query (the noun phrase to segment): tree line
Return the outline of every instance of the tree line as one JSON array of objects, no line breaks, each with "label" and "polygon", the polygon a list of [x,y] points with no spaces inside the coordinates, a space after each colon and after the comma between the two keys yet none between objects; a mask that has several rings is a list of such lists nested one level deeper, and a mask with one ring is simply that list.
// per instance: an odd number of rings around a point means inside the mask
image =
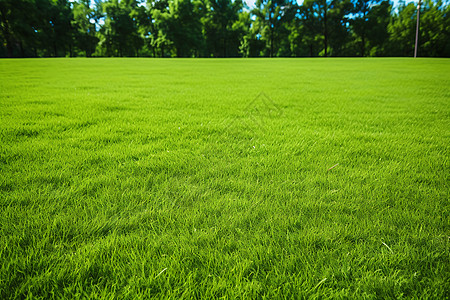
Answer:
[{"label": "tree line", "polygon": [[[414,52],[417,6],[412,3],[406,5],[403,1],[396,9],[389,0],[306,0],[299,6],[295,0],[257,0],[254,8],[250,9],[240,0],[80,0],[76,1],[60,0],[0,0],[0,57],[131,56],[163,57],[275,57],[358,56],[412,56]],[[442,0],[425,0],[420,9],[419,56],[438,57],[450,57],[450,5]]]}]

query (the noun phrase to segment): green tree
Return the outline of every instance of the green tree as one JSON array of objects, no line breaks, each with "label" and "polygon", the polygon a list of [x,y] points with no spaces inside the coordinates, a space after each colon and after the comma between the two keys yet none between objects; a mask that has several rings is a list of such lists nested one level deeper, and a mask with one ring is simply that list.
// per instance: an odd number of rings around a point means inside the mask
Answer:
[{"label": "green tree", "polygon": [[360,51],[359,56],[366,56],[367,38],[367,33],[369,26],[369,12],[372,6],[378,4],[379,0],[356,0],[354,3],[354,14],[355,16],[352,22],[352,27],[353,31],[356,35],[359,40],[360,47]]},{"label": "green tree", "polygon": [[14,56],[28,56],[37,55],[37,49],[40,43],[40,36],[39,31],[41,31],[48,19],[47,15],[50,10],[52,3],[46,0],[37,1],[39,5],[33,0],[0,0],[0,41],[4,52],[3,56],[13,57]]},{"label": "green tree", "polygon": [[262,53],[265,48],[266,43],[260,38],[259,29],[253,22],[251,12],[244,11],[239,14],[239,20],[233,25],[236,27],[240,27],[243,34],[241,39],[239,48],[240,52],[243,57],[258,57]]},{"label": "green tree", "polygon": [[96,28],[95,21],[96,13],[94,9],[90,7],[90,0],[83,0],[73,4],[75,5],[73,7],[74,20],[72,21],[72,25],[74,29],[75,44],[77,48],[84,52],[85,56],[90,57],[95,52],[96,46],[99,40],[96,36]]},{"label": "green tree", "polygon": [[415,31],[416,27],[416,20],[417,12],[415,4],[411,3],[407,5],[403,4],[398,7],[398,13],[394,13],[391,19],[391,21],[388,27],[389,36],[389,44],[387,48],[387,53],[391,56],[412,56],[414,52]]},{"label": "green tree", "polygon": [[172,42],[175,49],[175,53],[177,57],[187,57],[198,56],[198,54],[202,40],[202,28],[200,20],[201,16],[199,15],[194,3],[190,0],[174,0],[169,3],[169,30],[166,34]]},{"label": "green tree", "polygon": [[259,30],[262,40],[266,42],[266,55],[273,58],[278,52],[281,40],[288,39],[289,34],[285,29],[285,25],[294,18],[297,7],[293,1],[289,0],[256,0],[256,8],[251,11],[256,17],[254,24]]},{"label": "green tree", "polygon": [[[239,56],[346,56],[350,55],[369,56],[413,56],[417,10],[415,4],[402,2],[397,10],[393,10],[389,0],[307,0],[299,7],[294,0],[257,0],[255,10],[244,9],[243,0],[49,0],[0,0],[0,56],[65,56],[69,55],[132,56],[222,57]],[[419,37],[419,56],[450,56],[450,9],[448,0],[423,0]],[[147,2],[146,7],[141,4]]]},{"label": "green tree", "polygon": [[171,47],[172,43],[167,37],[167,33],[169,30],[169,26],[168,21],[170,16],[169,7],[169,0],[148,0],[147,2],[148,12],[151,19],[148,29],[149,41],[149,45],[152,51],[154,56],[164,57],[167,50]]},{"label": "green tree", "polygon": [[307,47],[309,56],[313,57],[318,55],[319,51],[319,46],[322,42],[322,38],[321,21],[317,12],[318,8],[317,3],[313,0],[305,0],[303,4],[300,8],[300,30],[301,42],[298,44],[302,44]]},{"label": "green tree", "polygon": [[353,5],[350,0],[335,0],[328,6],[329,10],[328,17],[329,26],[328,24],[329,46],[332,52],[331,53],[332,56],[344,56],[355,55],[349,49],[349,44],[351,43],[351,39],[350,16],[353,11]]},{"label": "green tree", "polygon": [[442,7],[443,19],[443,29],[442,27],[443,44],[441,49],[439,53],[439,56],[446,57],[450,57],[450,6],[447,1],[447,5],[446,5]]},{"label": "green tree", "polygon": [[392,7],[389,1],[382,1],[381,3],[372,7],[368,14],[368,26],[366,30],[368,55],[373,56],[382,56],[386,55],[385,49],[389,36],[388,28],[391,18],[391,13]]},{"label": "green tree", "polygon": [[349,19],[348,17],[353,9],[352,3],[348,0],[305,0],[304,7],[302,13],[306,28],[310,30],[310,34],[315,36],[315,38],[309,37],[310,46],[315,41],[321,40],[323,44],[323,49],[320,54],[326,57],[329,56],[331,50],[333,50],[333,54],[337,56],[345,54],[344,48],[349,41],[350,36]]},{"label": "green tree", "polygon": [[58,56],[65,56],[69,52],[70,56],[73,56],[73,42],[72,38],[73,34],[72,26],[73,16],[70,2],[67,0],[51,0],[49,6],[48,6],[40,11],[46,14],[41,18],[44,20],[43,29],[42,41],[47,44],[43,47],[48,49],[47,55]]},{"label": "green tree", "polygon": [[175,0],[168,2],[168,7],[163,7],[153,9],[152,14],[155,21],[156,35],[155,45],[162,49],[162,56],[165,52],[164,49],[169,48],[172,56],[183,57],[187,57],[198,56],[201,47],[200,46],[202,42],[202,31],[201,16],[195,6],[196,4],[190,0]]},{"label": "green tree", "polygon": [[435,1],[427,0],[423,2],[420,20],[419,54],[422,56],[436,57],[441,56],[449,56],[450,40],[449,7],[444,5],[443,1],[439,0]]},{"label": "green tree", "polygon": [[352,29],[356,36],[354,41],[359,45],[357,54],[360,56],[374,55],[376,53],[380,54],[381,49],[389,36],[387,29],[390,21],[391,6],[389,1],[373,0],[357,0],[355,3],[354,17],[351,23]]},{"label": "green tree", "polygon": [[323,46],[323,56],[327,57],[329,50],[329,28],[330,26],[329,21],[330,7],[334,1],[324,0],[311,0],[312,3],[310,5],[313,11],[313,16],[317,17],[317,29],[321,32],[322,36]]},{"label": "green tree", "polygon": [[105,14],[105,23],[101,30],[102,40],[100,42],[104,49],[104,54],[108,56],[138,56],[139,50],[143,44],[142,38],[138,31],[139,25],[136,16],[140,13],[135,10],[139,10],[138,5],[138,1],[134,0],[124,0],[120,1],[116,0],[109,0],[103,4],[103,10]]},{"label": "green tree", "polygon": [[242,26],[240,26],[242,19],[239,18],[239,14],[242,12],[243,4],[242,0],[207,0],[205,8],[205,15],[203,18],[203,30],[205,38],[206,46],[208,53],[216,57],[239,56],[239,48],[241,39],[244,33]]}]

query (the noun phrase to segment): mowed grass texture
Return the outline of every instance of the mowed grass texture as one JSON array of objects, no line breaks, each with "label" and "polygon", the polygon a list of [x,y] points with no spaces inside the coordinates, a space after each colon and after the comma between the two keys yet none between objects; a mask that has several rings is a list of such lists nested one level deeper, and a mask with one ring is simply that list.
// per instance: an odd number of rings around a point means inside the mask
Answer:
[{"label": "mowed grass texture", "polygon": [[450,59],[75,59],[0,60],[0,299],[49,299],[72,298],[129,299],[163,298],[168,299],[260,299],[353,298],[370,299],[397,298],[446,299],[450,294],[449,227]]}]

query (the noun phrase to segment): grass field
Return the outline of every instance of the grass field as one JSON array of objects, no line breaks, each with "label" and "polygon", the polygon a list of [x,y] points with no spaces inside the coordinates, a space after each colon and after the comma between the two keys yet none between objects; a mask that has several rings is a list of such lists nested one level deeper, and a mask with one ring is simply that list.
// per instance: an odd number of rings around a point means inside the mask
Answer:
[{"label": "grass field", "polygon": [[0,60],[0,299],[102,298],[107,299],[169,298],[173,299],[210,298],[244,299],[339,298],[419,298],[448,299],[450,283],[450,218],[449,211],[450,157],[450,59],[60,59]]}]

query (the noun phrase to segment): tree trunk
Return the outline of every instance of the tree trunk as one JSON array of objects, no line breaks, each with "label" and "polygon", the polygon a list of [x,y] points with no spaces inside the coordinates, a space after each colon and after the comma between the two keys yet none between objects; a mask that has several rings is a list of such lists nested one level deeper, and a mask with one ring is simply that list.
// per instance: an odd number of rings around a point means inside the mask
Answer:
[{"label": "tree trunk", "polygon": [[273,57],[274,51],[274,37],[272,29],[271,31],[270,46],[270,57]]},{"label": "tree trunk", "polygon": [[20,40],[19,45],[21,56],[23,59],[25,56],[25,52],[23,46],[23,42],[21,41]]},{"label": "tree trunk", "polygon": [[8,56],[9,58],[13,57],[13,49],[11,41],[7,38],[6,37],[7,49]]},{"label": "tree trunk", "polygon": [[364,57],[365,55],[365,36],[363,32],[362,39],[361,52],[361,56]]},{"label": "tree trunk", "polygon": [[226,24],[222,24],[222,28],[223,44],[223,56],[225,59],[226,55]]},{"label": "tree trunk", "polygon": [[1,22],[3,26],[0,26],[1,29],[2,27],[2,32],[6,42],[7,53],[8,57],[12,57],[13,55],[13,45],[12,38],[9,27],[8,21],[5,13],[3,9],[0,9],[0,12]]},{"label": "tree trunk", "polygon": [[223,46],[223,56],[225,59],[226,55],[226,39],[224,35]]}]

